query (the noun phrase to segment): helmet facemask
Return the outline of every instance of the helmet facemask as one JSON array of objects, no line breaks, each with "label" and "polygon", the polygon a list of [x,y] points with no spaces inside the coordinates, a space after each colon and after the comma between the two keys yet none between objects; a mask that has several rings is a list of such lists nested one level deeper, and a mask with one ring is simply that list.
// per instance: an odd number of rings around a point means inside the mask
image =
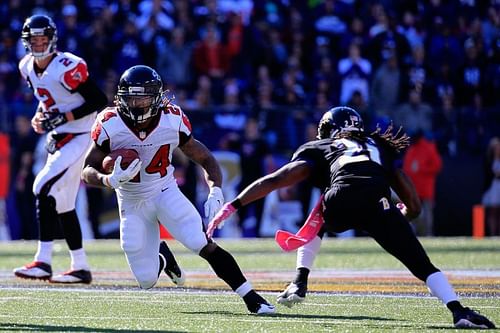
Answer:
[{"label": "helmet facemask", "polygon": [[155,94],[151,93],[144,93],[145,87],[128,87],[128,92],[118,91],[117,97],[118,105],[122,114],[131,119],[134,123],[141,124],[154,117],[158,114],[159,109],[162,99],[162,93]]}]

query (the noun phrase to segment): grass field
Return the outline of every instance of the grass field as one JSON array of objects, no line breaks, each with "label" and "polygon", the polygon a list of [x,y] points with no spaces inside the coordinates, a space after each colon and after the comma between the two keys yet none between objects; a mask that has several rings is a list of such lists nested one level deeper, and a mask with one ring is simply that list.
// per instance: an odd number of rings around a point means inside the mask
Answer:
[{"label": "grass field", "polygon": [[[305,303],[290,309],[277,305],[278,314],[262,317],[249,314],[241,300],[216,278],[205,261],[189,252],[175,241],[169,243],[181,265],[187,273],[186,288],[175,288],[166,276],[162,276],[156,287],[149,291],[143,291],[138,288],[116,240],[87,242],[85,245],[93,271],[94,281],[90,286],[64,286],[13,278],[12,268],[30,261],[36,249],[36,242],[20,242],[0,243],[0,331],[25,332],[251,332],[416,332],[452,329],[451,315],[437,299],[430,297],[424,285],[410,275],[402,265],[382,250],[370,239],[328,239],[323,242],[322,249],[310,278],[310,290]],[[465,305],[478,309],[500,325],[500,238],[477,240],[462,238],[423,238],[423,243],[435,265],[441,268],[453,284]],[[255,287],[270,301],[274,303],[277,295],[294,275],[295,253],[283,253],[272,240],[221,240],[219,243],[233,254]],[[65,242],[57,242],[53,268],[57,272],[66,270],[70,264]]]}]

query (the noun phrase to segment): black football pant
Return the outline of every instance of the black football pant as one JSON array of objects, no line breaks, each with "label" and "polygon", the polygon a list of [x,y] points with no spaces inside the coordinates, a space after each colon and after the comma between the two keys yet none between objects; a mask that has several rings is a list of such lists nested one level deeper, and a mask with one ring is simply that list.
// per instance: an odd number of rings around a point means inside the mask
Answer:
[{"label": "black football pant", "polygon": [[352,187],[332,189],[327,192],[325,196],[326,208],[324,214],[327,230],[337,232],[353,229],[358,229],[366,232],[389,253],[400,261],[419,279],[425,282],[429,275],[439,271],[431,262],[424,249],[414,233],[408,221],[390,200],[390,189],[385,186],[370,185],[372,186],[361,186],[357,188]]}]

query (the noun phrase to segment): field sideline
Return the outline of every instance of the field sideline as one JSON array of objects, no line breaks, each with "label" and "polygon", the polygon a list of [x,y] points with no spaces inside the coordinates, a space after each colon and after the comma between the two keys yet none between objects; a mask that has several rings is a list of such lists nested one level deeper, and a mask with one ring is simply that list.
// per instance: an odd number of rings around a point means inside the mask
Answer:
[{"label": "field sideline", "polygon": [[[452,328],[451,315],[437,300],[429,295],[424,285],[410,275],[404,267],[369,238],[341,239],[330,238],[323,241],[322,249],[315,263],[315,268],[310,277],[310,292],[305,303],[291,309],[278,305],[276,316],[260,317],[248,314],[242,301],[220,281],[202,259],[192,254],[175,241],[169,243],[180,264],[187,273],[186,288],[175,288],[165,275],[151,291],[139,291],[117,240],[85,242],[95,281],[89,286],[64,286],[18,279],[13,276],[12,269],[31,260],[36,248],[36,242],[16,242],[0,243],[0,331],[25,332],[41,331],[60,332],[297,332],[347,331],[351,332],[406,331],[430,331]],[[466,305],[478,309],[500,325],[500,238],[488,238],[477,240],[466,238],[422,238],[422,242],[432,260],[448,277]],[[294,275],[295,253],[285,253],[270,239],[257,240],[251,239],[238,240],[218,239],[218,243],[233,254],[252,283],[273,304],[277,295]],[[66,270],[70,264],[65,242],[57,241],[53,265],[54,272]]]}]

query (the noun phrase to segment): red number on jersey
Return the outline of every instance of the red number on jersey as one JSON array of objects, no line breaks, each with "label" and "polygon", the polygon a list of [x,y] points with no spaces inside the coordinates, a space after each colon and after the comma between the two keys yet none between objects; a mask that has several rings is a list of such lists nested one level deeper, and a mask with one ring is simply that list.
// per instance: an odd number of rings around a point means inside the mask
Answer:
[{"label": "red number on jersey", "polygon": [[57,109],[51,110],[50,109],[54,104],[55,106],[55,101],[48,90],[44,88],[37,88],[37,93],[41,98],[46,97],[46,99],[41,102],[44,104],[47,111],[51,111],[58,112],[58,110]]},{"label": "red number on jersey", "polygon": [[152,159],[150,163],[146,168],[145,171],[150,174],[159,172],[162,178],[167,174],[167,168],[170,164],[169,157],[170,145],[166,144],[161,146],[156,153]]}]

